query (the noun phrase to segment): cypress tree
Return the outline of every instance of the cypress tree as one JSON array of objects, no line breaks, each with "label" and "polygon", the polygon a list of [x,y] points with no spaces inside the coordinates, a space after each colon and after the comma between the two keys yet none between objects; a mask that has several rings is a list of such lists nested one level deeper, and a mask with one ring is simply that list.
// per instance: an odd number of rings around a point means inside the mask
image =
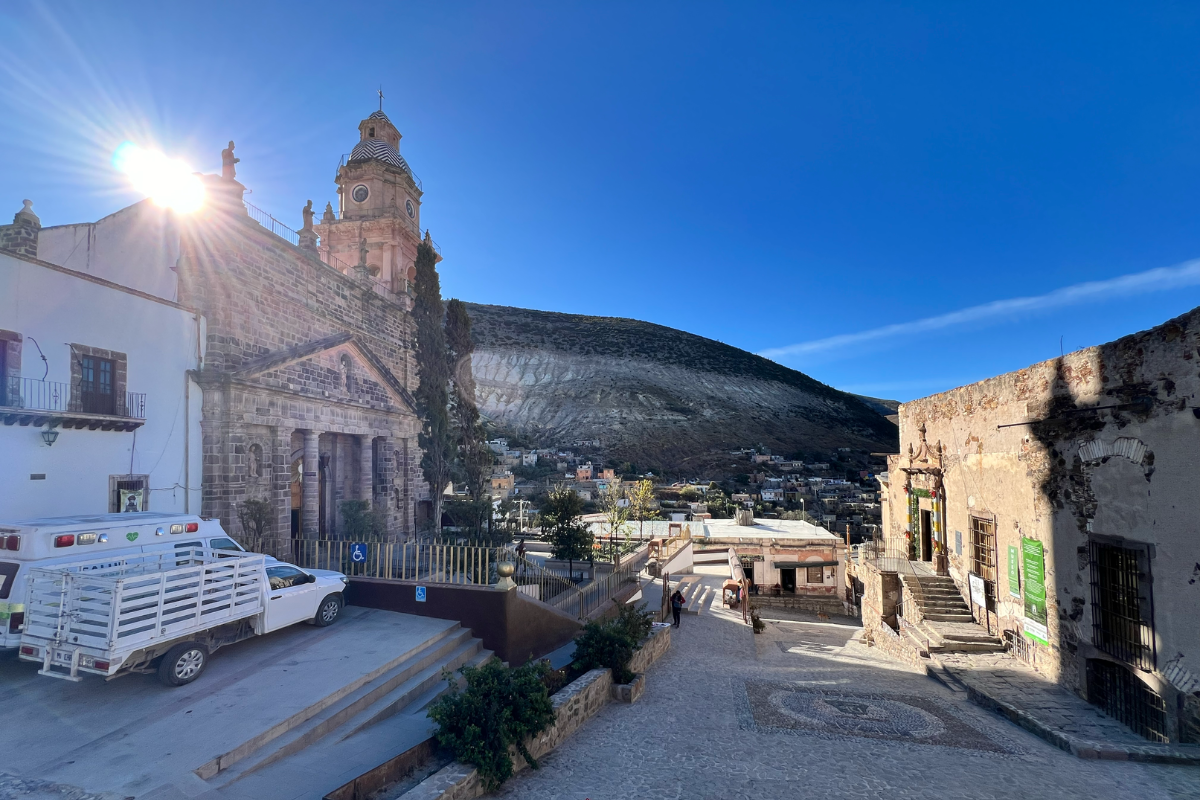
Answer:
[{"label": "cypress tree", "polygon": [[484,433],[475,399],[475,384],[471,368],[471,358],[474,348],[471,332],[471,322],[464,303],[456,298],[447,302],[445,326],[449,374],[451,383],[450,402],[450,420],[460,468],[473,506],[475,535],[480,535],[483,522],[490,510],[490,503],[485,504],[486,469],[491,465],[491,452],[486,448]]},{"label": "cypress tree", "polygon": [[444,308],[440,292],[440,283],[436,267],[437,257],[427,230],[425,239],[418,245],[415,266],[415,293],[413,316],[416,326],[416,344],[415,353],[419,384],[414,396],[422,426],[418,439],[422,451],[421,468],[430,491],[433,508],[432,531],[440,537],[444,490],[449,480],[451,460],[451,428],[448,412],[448,363],[446,343],[442,324]]}]

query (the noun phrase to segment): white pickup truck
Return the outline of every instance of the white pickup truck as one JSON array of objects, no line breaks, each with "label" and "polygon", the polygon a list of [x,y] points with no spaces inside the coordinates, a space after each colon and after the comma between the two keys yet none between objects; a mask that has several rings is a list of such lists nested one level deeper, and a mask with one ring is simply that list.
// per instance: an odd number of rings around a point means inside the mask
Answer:
[{"label": "white pickup truck", "polygon": [[29,569],[25,595],[24,622],[19,644],[20,659],[42,663],[38,674],[78,681],[85,672],[111,677],[130,672],[157,672],[161,681],[173,687],[189,683],[199,677],[211,653],[219,647],[307,620],[320,627],[336,621],[342,607],[346,576],[329,571],[306,571],[261,555],[200,546],[122,554]]}]

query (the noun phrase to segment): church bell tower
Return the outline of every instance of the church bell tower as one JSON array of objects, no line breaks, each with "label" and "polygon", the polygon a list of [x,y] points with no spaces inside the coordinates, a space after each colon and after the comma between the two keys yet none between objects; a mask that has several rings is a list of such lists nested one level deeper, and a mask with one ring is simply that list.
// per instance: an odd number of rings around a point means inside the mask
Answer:
[{"label": "church bell tower", "polygon": [[399,151],[400,133],[383,111],[379,109],[359,123],[360,140],[349,154],[343,157],[335,177],[339,199],[336,210],[330,203],[314,230],[320,237],[320,250],[324,261],[344,272],[355,275],[358,266],[364,263],[369,276],[396,294],[405,295],[409,284],[414,280],[417,244],[421,241],[420,226],[421,184]]}]

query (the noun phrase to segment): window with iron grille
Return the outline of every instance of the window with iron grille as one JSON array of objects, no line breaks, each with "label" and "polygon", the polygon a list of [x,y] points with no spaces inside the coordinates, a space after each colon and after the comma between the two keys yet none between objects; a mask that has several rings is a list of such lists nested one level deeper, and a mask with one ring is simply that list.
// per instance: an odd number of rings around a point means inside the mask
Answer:
[{"label": "window with iron grille", "polygon": [[[110,513],[123,512],[129,503],[129,493],[141,492],[140,496],[136,495],[134,499],[139,511],[147,511],[149,504],[149,475],[115,475],[109,477],[110,494]],[[125,493],[124,499],[122,495],[123,489]]]},{"label": "window with iron grille", "polygon": [[983,578],[986,582],[989,595],[993,594],[996,577],[994,520],[972,516],[971,521],[971,547],[970,551],[971,571]]},{"label": "window with iron grille", "polygon": [[1153,692],[1127,668],[1117,663],[1098,659],[1088,659],[1087,664],[1087,691],[1089,702],[1099,707],[1106,713],[1128,726],[1141,736],[1156,742],[1167,742],[1165,704],[1162,698]]},{"label": "window with iron grille", "polygon": [[1093,540],[1090,544],[1093,644],[1101,650],[1140,669],[1152,670],[1156,662],[1151,574],[1148,547],[1141,545],[1122,543],[1108,543]]},{"label": "window with iron grille", "polygon": [[807,567],[807,583],[812,584],[824,584],[824,567]]}]

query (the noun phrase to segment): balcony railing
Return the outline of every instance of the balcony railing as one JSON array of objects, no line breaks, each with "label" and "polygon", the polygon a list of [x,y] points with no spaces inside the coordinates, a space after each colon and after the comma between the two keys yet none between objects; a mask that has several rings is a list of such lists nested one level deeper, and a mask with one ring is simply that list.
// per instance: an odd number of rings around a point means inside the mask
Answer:
[{"label": "balcony railing", "polygon": [[269,231],[293,245],[299,246],[299,236],[297,232],[281,222],[268,213],[248,202],[243,201],[249,216]]},{"label": "balcony railing", "polygon": [[144,420],[146,416],[146,394],[127,392],[122,395],[110,395],[79,393],[73,401],[71,387],[68,383],[23,378],[9,377],[3,383],[0,395],[0,408],[48,412],[61,415],[78,414],[91,414]]}]

